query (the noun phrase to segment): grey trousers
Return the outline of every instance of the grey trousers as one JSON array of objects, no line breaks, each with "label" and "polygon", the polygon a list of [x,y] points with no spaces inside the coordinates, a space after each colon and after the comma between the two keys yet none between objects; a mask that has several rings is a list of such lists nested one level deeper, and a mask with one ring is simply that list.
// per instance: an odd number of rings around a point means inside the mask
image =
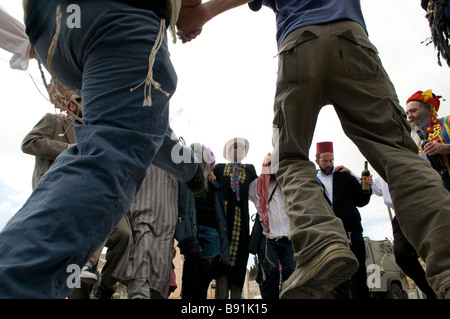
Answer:
[{"label": "grey trousers", "polygon": [[215,299],[243,299],[242,294],[242,288],[231,282],[227,276],[221,276],[216,279],[216,282]]},{"label": "grey trousers", "polygon": [[338,21],[333,23],[299,28],[287,36],[279,51],[279,66],[274,109],[274,127],[279,135],[274,140],[274,155],[279,158],[277,177],[283,190],[285,211],[290,218],[291,234],[297,265],[301,265],[313,258],[323,248],[333,243],[348,243],[341,221],[333,213],[323,196],[322,189],[317,180],[315,165],[309,159],[309,152],[319,112],[324,105],[333,104],[345,133],[356,145],[372,166],[389,185],[398,220],[406,236],[427,264],[427,278],[438,295],[442,295],[450,286],[450,235],[450,195],[443,186],[440,176],[417,153],[417,147],[410,136],[410,128],[403,109],[400,105],[394,88],[379,59],[377,50],[369,40],[365,31],[359,24],[351,21]]}]

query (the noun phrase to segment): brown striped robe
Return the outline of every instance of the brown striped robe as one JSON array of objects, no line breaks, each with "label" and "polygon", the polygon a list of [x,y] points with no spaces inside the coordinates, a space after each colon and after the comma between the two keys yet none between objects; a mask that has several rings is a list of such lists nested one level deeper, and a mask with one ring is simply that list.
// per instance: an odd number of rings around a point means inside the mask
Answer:
[{"label": "brown striped robe", "polygon": [[127,215],[132,231],[128,247],[113,274],[119,281],[125,284],[132,279],[148,278],[151,288],[159,292],[166,299],[169,294],[169,287],[172,265],[175,227],[177,222],[178,212],[178,182],[176,178],[164,171],[150,164],[147,174],[133,202]]}]

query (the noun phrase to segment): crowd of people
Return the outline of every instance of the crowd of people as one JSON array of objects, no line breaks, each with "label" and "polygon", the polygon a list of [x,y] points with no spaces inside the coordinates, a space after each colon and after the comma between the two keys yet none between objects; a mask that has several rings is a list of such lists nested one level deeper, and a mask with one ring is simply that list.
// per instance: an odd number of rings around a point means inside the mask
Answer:
[{"label": "crowd of people", "polygon": [[[87,29],[80,33],[61,22],[68,17],[68,0],[26,0],[24,4],[26,33],[19,51],[29,58],[36,56],[53,78],[48,93],[61,114],[47,114],[24,139],[21,150],[36,157],[32,195],[0,232],[0,298],[85,298],[98,278],[95,269],[99,253],[106,246],[108,250],[97,293],[97,298],[112,298],[116,281],[126,284],[130,299],[167,298],[172,290],[174,238],[184,256],[181,298],[193,300],[204,299],[211,279],[216,278],[216,299],[240,299],[250,251],[258,256],[258,282],[263,299],[322,298],[367,299],[364,239],[358,207],[367,205],[373,192],[389,201],[395,210],[394,247],[397,262],[429,298],[450,298],[450,258],[448,254],[450,221],[449,166],[449,119],[438,117],[441,96],[427,90],[415,92],[406,102],[406,112],[400,105],[395,90],[368,36],[359,0],[300,1],[230,0],[106,1],[78,0]],[[171,129],[168,118],[168,106],[178,78],[169,58],[166,28],[186,43],[198,37],[206,23],[219,14],[247,3],[256,12],[264,5],[276,13],[279,68],[277,77],[273,124],[279,135],[265,158],[259,175],[253,165],[244,163],[251,144],[243,137],[232,138],[224,145],[223,154],[228,163],[216,163],[213,150],[199,142],[186,147]],[[335,166],[333,142],[317,143],[315,164],[308,156],[319,111],[326,104],[333,104],[345,132],[381,177],[379,183],[368,177],[369,191],[361,188],[361,179],[344,166]],[[449,1],[421,1],[441,58],[448,59],[441,35],[448,35]],[[81,265],[83,286],[75,289],[67,285],[68,265]],[[250,231],[249,201],[254,203],[258,213],[254,228]],[[174,148],[187,160],[173,161]],[[426,262],[426,272],[416,266],[419,257]],[[427,198],[428,205],[417,211],[422,198]]]}]

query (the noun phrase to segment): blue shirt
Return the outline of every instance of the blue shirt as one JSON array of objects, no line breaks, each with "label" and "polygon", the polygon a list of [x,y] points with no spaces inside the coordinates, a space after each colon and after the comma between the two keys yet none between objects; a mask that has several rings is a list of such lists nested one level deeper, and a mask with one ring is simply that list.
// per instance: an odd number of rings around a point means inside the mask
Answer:
[{"label": "blue shirt", "polygon": [[[71,14],[66,12],[67,5],[71,4],[71,1],[51,0],[31,0],[28,2],[27,13],[27,18],[25,22],[26,26],[26,32],[29,37],[32,44],[34,44],[44,29],[44,27],[48,21],[55,21],[55,17],[56,7],[58,4],[62,4],[61,12],[64,14]],[[110,1],[125,2],[132,6],[143,9],[152,10],[159,16],[166,19],[168,23],[170,16],[167,10],[167,5],[165,0],[108,0]],[[108,1],[103,1],[98,4],[99,6],[108,5]],[[83,10],[82,3],[81,4],[81,10]],[[72,2],[77,3],[77,0]]]},{"label": "blue shirt", "polygon": [[366,29],[364,18],[361,9],[360,0],[263,0],[264,5],[271,8],[276,14],[277,31],[276,38],[277,36],[278,49],[286,37],[293,31],[304,26],[322,24],[344,19],[356,21]]}]

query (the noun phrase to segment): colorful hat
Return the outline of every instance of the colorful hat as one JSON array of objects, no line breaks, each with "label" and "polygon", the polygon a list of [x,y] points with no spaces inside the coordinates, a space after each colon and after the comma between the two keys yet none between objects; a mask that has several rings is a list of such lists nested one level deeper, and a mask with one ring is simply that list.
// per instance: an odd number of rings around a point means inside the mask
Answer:
[{"label": "colorful hat", "polygon": [[438,112],[440,104],[440,103],[439,99],[443,97],[441,96],[433,94],[431,88],[430,90],[424,91],[419,91],[415,92],[411,97],[410,96],[406,102],[407,103],[410,101],[416,100],[417,101],[421,101],[426,103],[432,105],[435,111]]},{"label": "colorful hat", "polygon": [[439,109],[440,103],[439,99],[443,96],[433,94],[431,89],[424,92],[422,91],[418,91],[411,96],[407,101],[407,103],[410,101],[420,101],[428,104],[432,106],[433,108],[430,115],[430,124],[424,128],[428,135],[428,140],[433,141],[439,141],[440,125],[437,119],[438,115],[437,113]]},{"label": "colorful hat", "polygon": [[320,142],[316,144],[316,154],[329,153],[334,153],[333,148],[333,142]]}]

